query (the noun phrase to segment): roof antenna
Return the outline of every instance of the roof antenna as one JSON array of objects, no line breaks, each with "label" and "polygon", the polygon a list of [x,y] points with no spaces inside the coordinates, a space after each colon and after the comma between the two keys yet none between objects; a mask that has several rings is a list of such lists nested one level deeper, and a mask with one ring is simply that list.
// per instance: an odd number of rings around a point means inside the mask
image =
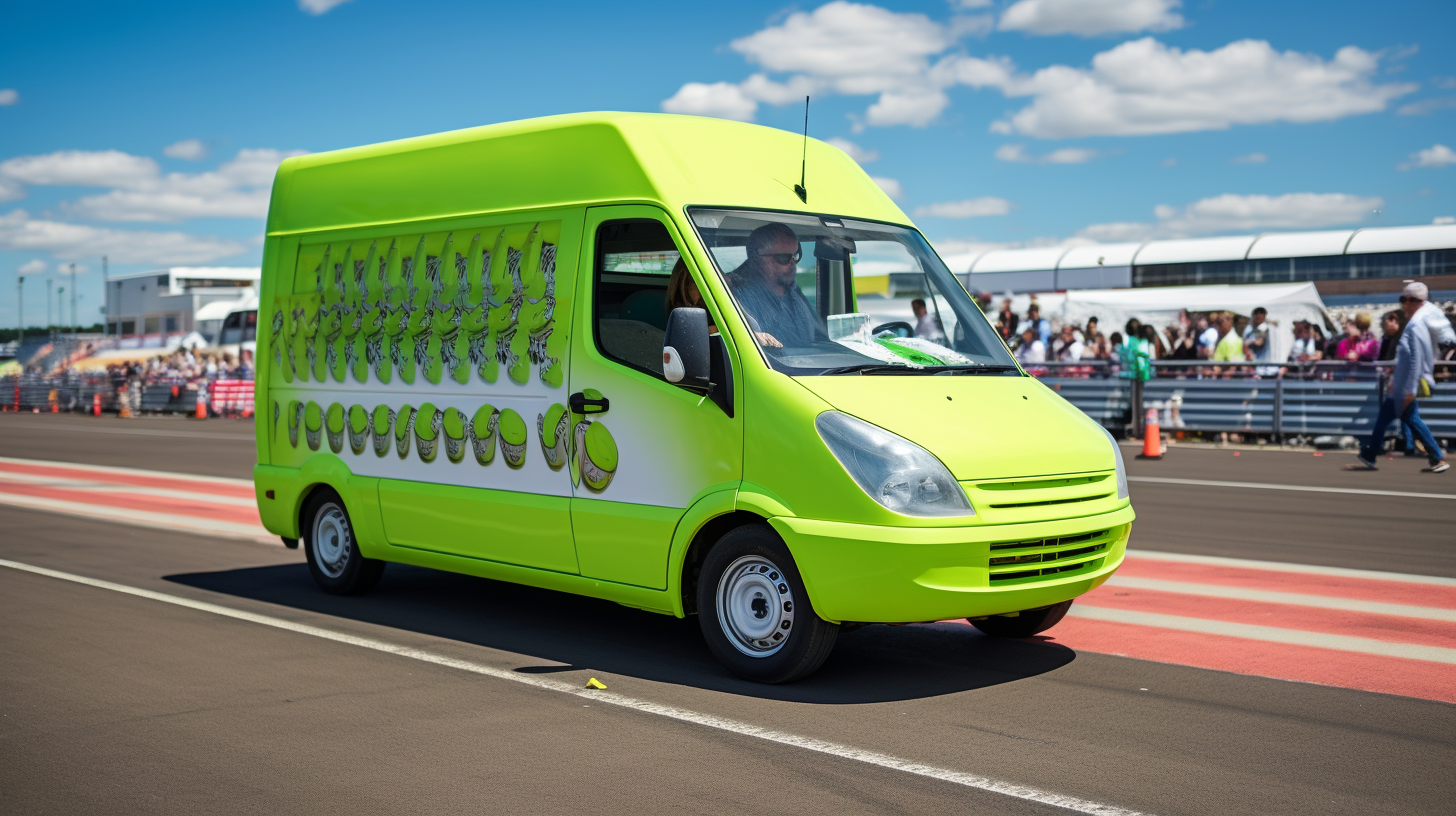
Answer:
[{"label": "roof antenna", "polygon": [[806,94],[805,104],[805,108],[803,152],[801,154],[801,182],[793,188],[795,192],[802,202],[807,203],[806,174],[807,131],[810,97]]}]

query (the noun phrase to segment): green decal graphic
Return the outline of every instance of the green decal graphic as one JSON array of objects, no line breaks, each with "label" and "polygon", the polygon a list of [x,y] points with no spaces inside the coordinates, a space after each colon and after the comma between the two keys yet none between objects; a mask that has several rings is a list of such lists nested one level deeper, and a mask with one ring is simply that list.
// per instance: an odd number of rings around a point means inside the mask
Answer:
[{"label": "green decal graphic", "polygon": [[480,377],[487,383],[494,383],[498,376],[499,363],[497,344],[501,332],[509,319],[509,310],[504,297],[509,282],[505,276],[505,246],[506,234],[503,228],[497,235],[492,250],[482,250],[481,260],[482,266],[480,275],[482,291],[478,321],[483,324],[483,328],[471,336],[471,356]]},{"label": "green decal graphic", "polygon": [[352,277],[345,281],[345,303],[347,311],[343,329],[345,368],[356,382],[366,382],[369,368],[366,352],[367,336],[365,330],[369,307],[369,278],[373,273],[377,244],[371,243],[364,261],[354,261]]},{"label": "green decal graphic", "polygon": [[444,414],[432,404],[427,402],[422,404],[418,410],[414,423],[414,434],[418,453],[421,460],[428,463],[434,461],[440,446],[440,433]]},{"label": "green decal graphic", "polygon": [[396,242],[392,240],[386,257],[380,260],[379,280],[380,284],[376,297],[378,332],[372,334],[365,353],[373,358],[371,362],[377,379],[382,383],[389,383],[397,365],[398,343],[403,331],[398,318],[398,313],[402,288],[400,284],[401,266],[400,254]]},{"label": "green decal graphic", "polygon": [[521,468],[525,462],[527,435],[526,424],[517,412],[508,408],[500,412],[498,428],[502,456],[511,468]]},{"label": "green decal graphic", "polygon": [[453,408],[445,409],[442,429],[444,437],[445,452],[448,460],[453,463],[458,463],[463,460],[466,448],[466,436],[469,430],[469,420],[460,410]]},{"label": "green decal graphic", "polygon": [[495,439],[497,432],[500,412],[491,405],[487,404],[480,407],[475,414],[470,425],[470,436],[475,458],[480,465],[485,466],[492,462],[495,454]]},{"label": "green decal graphic", "polygon": [[296,400],[289,402],[287,418],[289,442],[291,446],[296,448],[298,443],[298,433],[304,410],[303,404]]},{"label": "green decal graphic", "polygon": [[272,428],[274,440],[281,441],[280,437],[283,431],[283,427],[280,423],[281,409],[280,405],[275,399],[272,403],[272,419],[273,421]]},{"label": "green decal graphic", "polygon": [[327,281],[333,277],[336,262],[332,261],[332,246],[325,249],[323,261],[315,276],[315,291],[310,300],[310,307],[314,314],[307,328],[311,328],[309,339],[308,357],[311,379],[320,382],[325,382],[327,378],[328,359],[329,307],[326,301]]},{"label": "green decal graphic", "polygon": [[[574,486],[582,484],[583,476],[584,454],[585,450],[584,441],[587,425],[592,422],[582,414],[572,412],[570,418],[572,425],[571,437],[568,450],[569,473]],[[599,389],[587,388],[582,391],[584,397],[589,400],[600,400],[603,396]],[[592,416],[601,416],[607,412],[603,412]]]},{"label": "green decal graphic", "polygon": [[456,354],[456,343],[458,339],[461,316],[459,298],[460,283],[465,274],[458,268],[465,262],[455,250],[454,236],[451,232],[446,238],[439,255],[434,261],[432,279],[432,307],[434,311],[432,326],[432,346],[438,361],[431,382],[437,383],[446,378],[453,379],[461,360]]},{"label": "green decal graphic", "polygon": [[600,492],[606,489],[614,477],[618,462],[618,453],[615,441],[608,429],[600,422],[586,420],[575,427],[576,443],[580,458],[581,480],[590,489],[595,492]]},{"label": "green decal graphic", "polygon": [[397,454],[401,460],[408,457],[416,418],[415,409],[409,405],[405,405],[399,411],[395,419],[394,428],[394,434]]},{"label": "green decal graphic", "polygon": [[429,304],[432,297],[427,280],[422,288],[416,276],[426,274],[427,257],[425,253],[425,237],[419,238],[414,257],[403,259],[401,272],[402,284],[400,321],[402,333],[397,344],[397,357],[394,362],[402,381],[413,384],[418,370],[426,368],[429,361],[427,353],[430,337],[429,328],[433,319]]},{"label": "green decal graphic", "polygon": [[319,307],[319,297],[315,294],[310,293],[295,296],[294,313],[299,322],[299,330],[297,336],[297,346],[295,354],[297,363],[296,374],[299,381],[308,381],[313,379],[314,363],[317,353],[315,342],[318,329]]},{"label": "green decal graphic", "polygon": [[327,409],[326,418],[326,433],[330,449],[337,454],[341,452],[344,446],[345,430],[345,412],[343,406],[338,403],[334,403]]},{"label": "green decal graphic", "polygon": [[559,387],[563,373],[559,358],[551,355],[550,340],[554,331],[554,312],[556,307],[555,288],[556,244],[542,243],[536,273],[526,281],[525,291],[527,302],[522,311],[521,324],[528,335],[527,355],[531,362],[537,364],[541,381],[552,387]]},{"label": "green decal graphic", "polygon": [[560,470],[567,462],[570,437],[570,416],[566,408],[558,403],[550,406],[544,414],[538,415],[537,428],[543,454],[549,467],[553,470]]},{"label": "green decal graphic", "polygon": [[324,293],[324,306],[323,313],[326,367],[327,372],[337,383],[344,380],[346,359],[343,354],[344,328],[350,317],[350,309],[346,297],[346,278],[352,277],[354,262],[352,256],[352,247],[346,247],[342,261],[335,263],[331,274],[327,278]]},{"label": "green decal graphic", "polygon": [[489,251],[481,249],[482,236],[476,233],[465,256],[456,255],[456,267],[460,275],[456,307],[459,317],[455,351],[457,358],[454,379],[461,384],[469,384],[472,369],[478,370],[484,354],[488,310],[484,302],[487,283],[484,276],[489,266]]},{"label": "green decal graphic", "polygon": [[304,419],[306,443],[309,448],[315,451],[319,450],[321,441],[323,412],[317,403],[309,401],[306,406]]},{"label": "green decal graphic", "polygon": [[269,341],[272,352],[272,372],[284,382],[292,382],[292,373],[289,369],[289,365],[285,357],[285,350],[288,307],[286,297],[275,297],[272,315],[270,321],[270,337]]},{"label": "green decal graphic", "polygon": [[373,448],[377,456],[384,457],[389,450],[395,418],[395,412],[386,405],[378,405],[372,413],[371,429],[373,436]]},{"label": "green decal graphic", "polygon": [[347,424],[350,450],[356,455],[363,454],[369,442],[370,432],[370,417],[368,412],[363,406],[353,405],[348,409]]}]

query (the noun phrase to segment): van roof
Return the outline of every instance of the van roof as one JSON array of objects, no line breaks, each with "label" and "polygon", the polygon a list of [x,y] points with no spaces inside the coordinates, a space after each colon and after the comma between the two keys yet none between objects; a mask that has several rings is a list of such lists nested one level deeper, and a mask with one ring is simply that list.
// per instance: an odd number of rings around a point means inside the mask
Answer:
[{"label": "van roof", "polygon": [[[819,212],[906,224],[910,220],[846,153],[823,142],[786,131],[721,119],[663,114],[597,112],[529,119],[292,158],[281,163],[274,183],[267,224],[268,235],[280,235],[482,213],[613,203],[658,203],[675,212],[691,204]],[[792,187],[799,182],[801,151],[806,149],[808,202],[800,202]]]}]

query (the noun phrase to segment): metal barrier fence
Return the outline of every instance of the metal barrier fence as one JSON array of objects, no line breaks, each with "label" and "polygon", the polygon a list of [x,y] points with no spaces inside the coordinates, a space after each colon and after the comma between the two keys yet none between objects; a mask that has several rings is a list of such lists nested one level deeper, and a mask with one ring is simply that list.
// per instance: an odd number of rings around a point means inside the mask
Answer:
[{"label": "metal barrier fence", "polygon": [[[1394,364],[1388,361],[1376,363],[1319,362],[1288,366],[1233,366],[1202,361],[1153,361],[1153,377],[1145,381],[1117,376],[1119,372],[1105,362],[1045,363],[1034,370],[1039,379],[1108,429],[1139,435],[1145,409],[1158,409],[1163,430],[1267,434],[1277,439],[1323,435],[1362,435],[1369,432],[1378,412],[1381,389]],[[1419,401],[1421,416],[1437,438],[1456,439],[1456,363],[1437,363],[1437,383],[1430,398]]]},{"label": "metal barrier fence", "polygon": [[[101,411],[109,413],[120,412],[122,388],[128,385],[126,379],[105,374],[73,374],[56,377],[44,377],[29,374],[0,377],[0,408],[7,411],[74,412],[91,413],[99,394]],[[199,388],[205,393],[210,416],[250,416],[253,409],[253,380],[188,381],[178,378],[166,378],[143,384],[139,399],[131,398],[131,410],[153,414],[195,414]]]}]

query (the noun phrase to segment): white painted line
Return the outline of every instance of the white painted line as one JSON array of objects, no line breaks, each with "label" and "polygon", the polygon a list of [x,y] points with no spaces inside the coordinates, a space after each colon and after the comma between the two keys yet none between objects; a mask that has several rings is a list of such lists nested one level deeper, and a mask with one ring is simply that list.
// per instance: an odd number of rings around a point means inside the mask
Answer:
[{"label": "white painted line", "polygon": [[1304,631],[1257,625],[1091,606],[1084,604],[1073,606],[1067,614],[1081,618],[1278,643],[1305,646],[1388,657],[1412,659],[1456,665],[1456,648],[1389,642],[1366,638]]},{"label": "white painted line", "polygon": [[211,433],[194,431],[166,431],[138,428],[63,426],[34,425],[25,428],[26,431],[45,431],[57,433],[73,433],[71,432],[151,436],[229,440],[253,440],[253,436],[246,434]]},{"label": "white painted line", "polygon": [[1313,565],[1165,552],[1130,548],[1128,555],[1136,559],[1156,560],[1214,566],[1221,566],[1303,574],[1449,586],[1456,586],[1456,578]]},{"label": "white painted line", "polygon": [[0,504],[83,517],[90,520],[115,522],[157,529],[243,539],[281,545],[280,539],[261,526],[228,521],[193,517],[48,498],[7,493],[0,489]]},{"label": "white painted line", "polygon": [[1229,586],[1194,583],[1120,575],[1115,575],[1105,583],[1114,586],[1135,589],[1142,589],[1208,597],[1297,605],[1344,611],[1367,613],[1452,622],[1456,622],[1456,609],[1444,609],[1296,593],[1260,590]]},{"label": "white painted line", "polygon": [[1354,488],[1343,488],[1267,483],[1189,479],[1165,477],[1127,476],[1129,482],[1160,484],[1241,488],[1343,494],[1366,495],[1394,497],[1456,500],[1456,494],[1426,493]]},{"label": "white painted line", "polygon": [[257,506],[256,499],[208,494],[99,481],[35,475],[9,472],[0,467],[0,484],[7,483],[29,484],[62,489],[103,493],[116,493],[177,499],[203,504],[252,508]]},{"label": "white painted line", "polygon": [[110,473],[172,479],[181,479],[191,481],[245,487],[251,490],[253,486],[253,480],[199,475],[186,473],[157,471],[55,461],[0,457],[0,464],[11,464],[71,469],[83,473]]},{"label": "white painted line", "polygon": [[886,754],[763,727],[726,718],[598,690],[581,688],[537,675],[527,675],[380,640],[358,636],[196,600],[0,559],[0,566],[8,568],[113,591],[336,642],[587,699],[721,731],[728,732],[972,788],[1096,816],[1145,816],[1135,811],[1012,783],[924,764]]}]

